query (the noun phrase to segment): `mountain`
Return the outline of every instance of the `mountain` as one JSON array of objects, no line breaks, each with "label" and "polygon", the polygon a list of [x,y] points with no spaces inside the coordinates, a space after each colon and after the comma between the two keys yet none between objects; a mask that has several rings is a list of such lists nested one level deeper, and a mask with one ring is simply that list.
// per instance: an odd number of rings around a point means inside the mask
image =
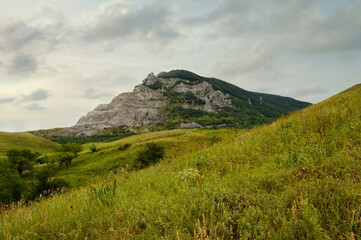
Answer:
[{"label": "mountain", "polygon": [[[40,199],[32,204],[19,204],[0,215],[0,239],[18,238],[25,239],[229,239],[360,239],[361,233],[361,100],[361,85],[359,84],[320,103],[278,119],[271,124],[244,131],[229,129],[200,129],[163,131],[142,134],[110,143],[95,143],[100,150],[95,153],[81,152],[71,168],[62,171],[76,182],[79,174],[89,173],[89,168],[95,165],[93,172],[102,167],[110,169],[106,175],[87,186],[57,194],[50,199]],[[130,166],[140,151],[150,142],[155,142],[165,147],[166,157],[159,163],[143,170],[134,170]],[[110,164],[125,164],[119,169],[111,168]],[[206,146],[193,146],[211,139]],[[130,145],[128,149],[121,148],[126,144]]]},{"label": "mountain", "polygon": [[246,128],[270,122],[284,114],[307,107],[310,103],[298,101],[291,98],[268,94],[251,92],[216,78],[206,78],[185,70],[174,70],[169,72],[162,72],[157,75],[151,73],[143,80],[142,84],[135,86],[133,92],[122,93],[112,99],[109,104],[101,104],[86,115],[81,117],[74,127],[51,132],[52,136],[87,136],[99,134],[105,134],[110,131],[119,131],[119,127],[134,131],[148,131],[181,128],[210,127],[214,126],[223,127]]}]

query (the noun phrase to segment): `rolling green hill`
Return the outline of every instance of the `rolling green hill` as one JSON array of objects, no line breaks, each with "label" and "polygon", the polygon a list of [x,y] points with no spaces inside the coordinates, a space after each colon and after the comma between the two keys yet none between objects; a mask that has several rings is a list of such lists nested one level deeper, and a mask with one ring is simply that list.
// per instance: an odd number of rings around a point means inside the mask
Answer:
[{"label": "rolling green hill", "polygon": [[0,159],[6,155],[6,151],[10,150],[11,149],[28,149],[33,151],[37,151],[41,153],[49,153],[54,152],[55,148],[59,146],[59,144],[53,142],[40,137],[34,136],[33,134],[27,133],[16,133],[0,132]]},{"label": "rolling green hill", "polygon": [[[243,131],[225,141],[216,141],[205,149],[195,148],[172,158],[168,156],[162,163],[139,171],[130,171],[125,168],[100,179],[92,185],[57,195],[50,199],[32,203],[29,207],[20,204],[0,215],[0,238],[5,239],[17,238],[24,239],[361,239],[361,85],[357,85],[320,103],[281,118],[270,125],[260,126],[247,131]],[[149,137],[149,141],[157,141],[158,137],[168,135],[169,145],[172,141],[171,131],[133,136],[133,143]],[[183,146],[198,142],[196,137],[184,138],[187,143],[179,141],[183,138],[179,135],[178,139],[175,143],[180,152]],[[115,146],[104,144],[99,154],[107,150],[111,150]],[[97,156],[93,162],[101,161]]]},{"label": "rolling green hill", "polygon": [[[204,129],[196,129],[192,130],[180,129],[176,130],[146,133],[129,137],[121,140],[108,143],[89,143],[83,145],[84,150],[73,162],[71,168],[58,171],[55,177],[60,177],[69,182],[71,187],[76,187],[83,186],[95,180],[99,177],[109,174],[109,172],[116,172],[124,168],[129,168],[134,164],[138,151],[145,148],[146,143],[153,142],[165,148],[165,158],[169,161],[199,150],[208,148],[221,141],[231,141],[241,131],[237,130],[225,129],[220,130]],[[93,153],[89,150],[93,144],[100,151]],[[128,143],[129,147],[125,150],[118,149]]]}]

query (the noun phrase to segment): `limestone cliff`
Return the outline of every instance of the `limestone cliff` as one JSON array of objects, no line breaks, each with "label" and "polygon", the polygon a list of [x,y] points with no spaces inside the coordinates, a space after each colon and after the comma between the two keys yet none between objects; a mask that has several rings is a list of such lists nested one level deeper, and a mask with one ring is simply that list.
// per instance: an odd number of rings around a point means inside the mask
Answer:
[{"label": "limestone cliff", "polygon": [[170,98],[165,92],[184,93],[192,93],[198,99],[203,101],[201,105],[188,102],[180,103],[183,108],[199,109],[208,112],[216,112],[226,107],[231,107],[231,100],[228,94],[225,94],[218,90],[214,90],[211,84],[204,81],[198,84],[191,85],[190,81],[178,78],[165,79],[156,77],[152,72],[143,80],[142,84],[135,86],[133,92],[120,94],[114,98],[109,104],[102,104],[97,107],[86,115],[80,118],[75,127],[96,127],[98,128],[113,127],[122,125],[132,127],[146,126],[157,123],[165,122],[167,119],[167,112],[166,107],[169,106]]}]

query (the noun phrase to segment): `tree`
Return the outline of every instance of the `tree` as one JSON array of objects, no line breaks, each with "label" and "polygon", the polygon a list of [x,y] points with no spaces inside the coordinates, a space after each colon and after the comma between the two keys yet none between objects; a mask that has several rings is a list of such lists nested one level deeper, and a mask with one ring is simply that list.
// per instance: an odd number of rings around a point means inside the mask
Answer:
[{"label": "tree", "polygon": [[37,172],[36,171],[35,177],[37,181],[36,191],[35,192],[35,196],[39,194],[43,194],[45,196],[49,195],[52,191],[60,189],[69,186],[68,182],[61,178],[52,178],[55,174],[55,166],[52,164],[48,164],[48,165]]},{"label": "tree", "polygon": [[25,187],[23,180],[20,175],[16,170],[11,167],[11,163],[10,162],[5,160],[6,161],[0,161],[0,203],[4,203],[7,204],[15,201],[19,201],[21,198],[22,193]]},{"label": "tree", "polygon": [[72,160],[77,156],[74,153],[70,152],[61,152],[54,155],[55,161],[58,161],[59,163],[60,169],[61,169],[63,164],[65,164],[67,169],[70,165],[71,167]]},{"label": "tree", "polygon": [[78,156],[78,153],[82,151],[83,149],[81,145],[76,143],[66,143],[68,144],[63,144],[59,150],[59,153],[56,154],[55,157],[58,162],[59,160],[60,168],[62,168],[62,165],[65,164],[67,169],[72,163],[72,160]]},{"label": "tree", "polygon": [[62,152],[70,152],[76,155],[74,156],[77,157],[79,152],[81,152],[83,149],[81,145],[76,143],[66,143],[68,144],[63,144],[60,149],[59,151]]},{"label": "tree", "polygon": [[22,150],[12,149],[7,152],[7,154],[8,160],[12,168],[16,169],[19,173],[21,175],[24,170],[28,170],[32,171],[33,169],[34,161],[41,156],[41,154],[37,152],[32,153],[30,150]]}]

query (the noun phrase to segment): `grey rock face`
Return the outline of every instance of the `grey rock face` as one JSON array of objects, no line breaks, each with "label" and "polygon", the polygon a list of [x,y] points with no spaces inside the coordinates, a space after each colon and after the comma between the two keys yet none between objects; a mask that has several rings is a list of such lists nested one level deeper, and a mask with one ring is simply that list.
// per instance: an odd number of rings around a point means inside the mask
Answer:
[{"label": "grey rock face", "polygon": [[[112,99],[109,104],[100,104],[92,111],[86,115],[81,117],[74,128],[82,129],[73,134],[91,135],[96,134],[106,127],[116,127],[122,125],[132,127],[146,126],[157,123],[166,121],[167,112],[164,108],[169,105],[169,100],[164,94],[167,88],[180,93],[192,92],[197,98],[201,99],[206,103],[203,105],[197,105],[183,104],[182,107],[187,108],[191,108],[203,110],[209,112],[217,112],[223,108],[232,106],[231,101],[228,94],[224,94],[220,91],[213,89],[212,85],[205,81],[192,86],[188,80],[174,78],[168,79],[158,78],[151,72],[139,85],[135,86],[133,92],[120,94]],[[202,127],[198,123],[183,123],[180,128],[187,128]],[[155,90],[149,87],[155,84],[162,86]]]},{"label": "grey rock face", "polygon": [[185,129],[197,128],[201,128],[203,127],[199,124],[195,122],[190,122],[192,123],[182,123],[180,124],[180,128]]},{"label": "grey rock face", "polygon": [[205,101],[207,103],[203,106],[198,106],[195,108],[200,109],[209,112],[216,112],[220,110],[225,107],[230,107],[232,106],[231,99],[230,99],[228,94],[225,94],[218,90],[214,90],[212,86],[212,85],[205,81],[202,82],[196,85],[187,85],[183,83],[181,83],[177,85],[173,88],[173,91],[178,92],[191,92],[196,96],[201,99]]},{"label": "grey rock face", "polygon": [[85,116],[81,117],[75,126],[100,127],[111,127],[123,125],[128,126],[145,126],[154,123],[160,122],[165,113],[164,108],[168,103],[166,99],[163,95],[156,91],[150,89],[144,92],[123,93],[113,98],[110,104],[101,104]]}]

